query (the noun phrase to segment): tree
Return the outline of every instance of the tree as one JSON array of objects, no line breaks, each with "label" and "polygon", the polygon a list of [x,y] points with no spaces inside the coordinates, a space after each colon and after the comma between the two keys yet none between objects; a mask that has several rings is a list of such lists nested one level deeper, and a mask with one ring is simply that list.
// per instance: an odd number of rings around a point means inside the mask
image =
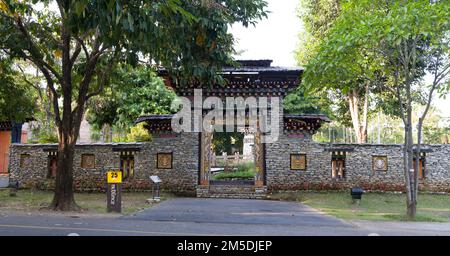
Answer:
[{"label": "tree", "polygon": [[[356,1],[350,0],[345,3],[341,14],[325,44],[320,47],[321,55],[329,57],[328,62],[323,62],[324,58],[316,58],[308,76],[321,75],[330,72],[337,76],[357,74],[363,72],[363,78],[374,82],[396,99],[398,110],[404,124],[404,169],[407,211],[407,217],[415,218],[416,212],[418,185],[418,165],[413,168],[413,158],[418,158],[421,145],[421,135],[423,122],[429,110],[434,94],[438,92],[442,94],[448,91],[449,57],[449,45],[448,41],[450,8],[449,1],[408,1],[402,0]],[[413,105],[416,101],[425,103],[425,110],[419,116],[417,135],[418,140],[415,155],[413,151],[413,138],[412,127]],[[366,60],[374,60],[368,62],[370,68],[354,72],[347,72],[355,65],[351,63],[359,63]],[[425,84],[421,81],[427,72],[433,77],[431,84]]]},{"label": "tree", "polygon": [[33,117],[36,107],[34,103],[35,95],[32,90],[28,87],[20,77],[20,73],[16,70],[14,70],[12,61],[1,54],[0,55],[0,121],[6,121],[23,122]]},{"label": "tree", "polygon": [[[369,112],[369,102],[370,92],[373,86],[370,81],[366,76],[361,76],[362,72],[372,67],[371,60],[361,59],[356,62],[352,59],[346,60],[351,67],[347,69],[340,67],[347,72],[353,73],[346,75],[323,71],[318,69],[318,62],[334,60],[335,56],[330,56],[330,52],[321,50],[321,48],[327,38],[336,38],[336,23],[343,23],[338,20],[341,10],[342,1],[336,0],[321,0],[317,1],[307,0],[301,0],[300,11],[299,15],[304,25],[305,30],[300,35],[300,43],[297,52],[297,60],[300,65],[306,65],[306,70],[302,85],[305,87],[303,95],[297,95],[308,101],[309,97],[319,96],[329,98],[328,102],[333,105],[334,111],[325,111],[334,113],[343,125],[352,125],[356,135],[358,144],[367,142],[367,123]],[[345,61],[341,59],[334,62],[340,64]]]},{"label": "tree", "polygon": [[220,155],[224,152],[225,152],[229,155],[233,153],[232,152],[233,148],[238,151],[242,154],[243,152],[244,134],[239,132],[214,132],[213,136],[213,140],[212,142],[214,146],[214,151],[216,155]]},{"label": "tree", "polygon": [[[317,52],[317,46],[323,39],[339,13],[340,6],[337,0],[330,1],[326,0],[315,1],[309,0],[301,0],[298,14],[304,25],[305,29],[299,36],[300,43],[296,52],[296,59],[299,65],[304,66]],[[324,90],[313,93],[307,92],[303,86],[299,86],[296,90],[288,94],[284,100],[284,109],[286,113],[295,114],[325,114],[329,116],[334,116],[331,109],[332,103],[329,98],[328,92]]]},{"label": "tree", "polygon": [[[350,121],[356,135],[358,144],[367,142],[367,122],[370,111],[375,109],[375,102],[372,102],[373,95],[372,91],[376,89],[378,80],[380,79],[379,75],[375,72],[379,67],[380,60],[377,55],[369,50],[365,49],[363,42],[359,42],[359,45],[352,45],[353,48],[347,47],[343,44],[347,39],[348,34],[352,32],[352,25],[361,17],[353,17],[349,15],[342,15],[342,6],[345,1],[331,1],[335,5],[331,4],[327,5],[323,4],[319,5],[320,0],[315,5],[330,8],[326,11],[316,7],[311,10],[319,10],[309,15],[310,16],[320,15],[322,13],[335,14],[330,16],[331,21],[327,20],[322,20],[322,22],[310,22],[318,19],[306,18],[304,22],[309,25],[306,28],[317,30],[315,42],[311,47],[315,53],[307,60],[305,73],[303,81],[303,86],[310,92],[314,92],[326,90],[333,91],[336,113],[341,113],[340,119],[347,120],[346,116],[350,116]],[[340,54],[345,48],[346,54]],[[319,24],[323,24],[323,29]]]},{"label": "tree", "polygon": [[327,35],[334,22],[340,13],[341,5],[339,0],[300,0],[300,3],[298,15],[301,19],[305,29],[300,34],[298,48],[296,52],[296,58],[299,65],[306,65],[317,53],[318,47]]},{"label": "tree", "polygon": [[166,87],[162,79],[156,75],[155,71],[150,67],[143,65],[132,67],[128,65],[119,65],[111,74],[109,86],[102,93],[99,97],[94,98],[88,105],[87,119],[89,123],[98,129],[102,129],[106,125],[110,127],[118,127],[122,130],[127,130],[129,127],[134,125],[134,121],[141,115],[158,114],[167,114],[171,113],[170,105],[176,94]]},{"label": "tree", "polygon": [[[380,25],[393,31],[389,33],[381,33],[382,40],[379,48],[385,58],[394,67],[390,70],[393,80],[392,91],[396,93],[400,108],[401,115],[405,128],[405,143],[404,150],[405,178],[407,197],[407,216],[413,220],[416,215],[418,188],[418,180],[419,160],[413,167],[414,159],[419,159],[422,139],[422,131],[423,123],[428,113],[435,92],[443,92],[449,88],[448,78],[450,67],[448,34],[450,9],[449,1],[439,1],[433,4],[426,1],[409,2],[398,1],[388,13],[385,19],[381,21]],[[425,109],[419,118],[417,126],[417,142],[416,151],[413,153],[413,130],[412,113],[413,98],[412,94],[414,86],[427,87],[424,91],[426,100]],[[425,85],[416,79],[416,75],[422,75],[426,69],[433,76],[431,84]],[[421,68],[421,62],[425,62],[425,68]]]},{"label": "tree", "polygon": [[325,114],[330,117],[334,116],[331,108],[332,102],[330,102],[329,97],[326,91],[322,91],[315,94],[306,94],[304,87],[300,86],[295,89],[295,91],[288,94],[283,101],[283,105],[285,113],[292,114]]},{"label": "tree", "polygon": [[57,172],[54,197],[50,207],[56,210],[75,210],[79,209],[74,200],[73,189],[73,166],[74,150],[87,101],[100,93],[107,84],[109,74],[120,61],[136,65],[140,54],[150,62],[163,64],[172,74],[197,79],[220,81],[220,76],[215,72],[225,63],[232,62],[231,57],[233,37],[227,31],[229,23],[239,22],[245,25],[252,24],[266,15],[264,11],[266,4],[263,0],[249,1],[198,1],[162,0],[158,1],[82,0],[78,1],[62,0],[53,1],[45,0],[29,3],[24,1],[0,0],[0,49],[10,57],[27,60],[40,70],[51,92],[55,122],[58,129],[58,151]]}]

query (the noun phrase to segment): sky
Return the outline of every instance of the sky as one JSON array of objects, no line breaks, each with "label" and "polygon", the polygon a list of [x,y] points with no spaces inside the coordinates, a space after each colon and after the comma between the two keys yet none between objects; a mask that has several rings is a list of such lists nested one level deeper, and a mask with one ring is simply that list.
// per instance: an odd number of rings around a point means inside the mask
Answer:
[{"label": "sky", "polygon": [[234,57],[237,59],[273,59],[272,66],[285,66],[289,67],[296,66],[296,62],[294,56],[294,50],[296,49],[298,34],[302,29],[302,25],[300,20],[296,14],[297,6],[300,0],[268,0],[268,9],[270,12],[267,19],[261,20],[254,28],[251,24],[248,28],[238,25],[232,26],[231,31],[237,40],[235,48],[238,52],[243,51],[241,55]]},{"label": "sky", "polygon": [[[300,0],[266,0],[268,3],[268,9],[270,12],[267,19],[260,21],[255,27],[251,26],[247,28],[240,25],[232,25],[231,32],[234,36],[236,40],[235,48],[240,54],[234,58],[238,59],[273,59],[272,66],[280,66],[291,67],[296,66],[295,56],[294,52],[298,43],[298,34],[303,30],[303,26],[299,17],[297,17],[297,10]],[[446,99],[434,98],[434,104],[441,113],[442,116],[450,119],[450,94]]]}]

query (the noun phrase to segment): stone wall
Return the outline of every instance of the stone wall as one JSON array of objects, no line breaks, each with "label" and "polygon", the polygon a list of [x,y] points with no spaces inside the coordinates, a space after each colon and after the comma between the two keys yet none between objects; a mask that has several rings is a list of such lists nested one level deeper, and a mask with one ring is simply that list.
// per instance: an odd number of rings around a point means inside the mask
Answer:
[{"label": "stone wall", "polygon": [[[347,189],[356,185],[362,186],[366,190],[386,191],[387,190],[400,191],[404,190],[403,162],[401,145],[352,144],[332,144],[311,142],[309,134],[302,138],[297,135],[283,134],[276,143],[266,144],[266,183],[269,190],[327,189]],[[431,151],[426,153],[425,172],[425,178],[420,180],[420,190],[450,192],[450,145],[431,145],[424,147]],[[326,149],[331,148],[352,149],[353,151],[347,153],[345,163],[345,179],[332,179],[331,152]],[[306,170],[291,170],[290,163],[290,154],[306,154]],[[387,156],[388,167],[387,171],[374,171],[372,167],[373,156]]]},{"label": "stone wall", "polygon": [[[120,168],[120,151],[132,148],[140,150],[134,153],[134,176],[124,180],[123,185],[124,189],[134,191],[151,189],[152,185],[149,179],[149,175],[158,175],[162,180],[161,188],[173,191],[184,192],[191,192],[195,191],[198,178],[198,133],[187,133],[171,137],[155,137],[153,141],[148,143],[118,143],[78,144],[75,149],[74,168],[74,183],[77,191],[103,191],[106,187],[106,171]],[[49,151],[56,150],[56,144],[13,144],[10,148],[11,159],[9,164],[10,176],[11,181],[19,181],[21,187],[33,187],[43,189],[50,189],[54,187],[54,179],[48,177],[48,161]],[[172,153],[172,169],[158,169],[156,165],[157,153]],[[82,154],[95,154],[95,167],[90,169],[81,168]],[[21,167],[21,157],[23,162]]]},{"label": "stone wall", "polygon": [[[347,189],[358,184],[367,190],[385,191],[389,190],[400,191],[404,189],[402,150],[402,145],[344,144],[332,144],[312,142],[309,133],[302,136],[285,134],[281,134],[277,143],[265,144],[265,158],[266,171],[265,184],[268,190],[331,189]],[[135,169],[134,177],[124,180],[124,190],[151,190],[150,175],[158,175],[162,180],[162,189],[174,191],[195,193],[198,183],[199,161],[199,138],[198,133],[185,133],[172,137],[155,137],[152,142],[144,143],[80,144],[76,146],[76,152],[74,162],[74,172],[75,186],[77,190],[85,191],[104,190],[105,186],[106,172],[111,169],[118,169],[120,161],[120,150],[135,148],[140,150],[134,153]],[[54,179],[47,178],[48,170],[48,159],[49,151],[56,150],[56,144],[13,144],[10,148],[10,160],[9,167],[11,180],[20,182],[21,187],[35,187],[48,190],[54,186]],[[450,145],[432,145],[424,147],[430,152],[426,152],[425,178],[420,181],[420,189],[424,190],[450,192]],[[338,180],[331,177],[331,156],[330,147],[352,149],[346,154],[345,167],[345,178]],[[290,161],[290,154],[306,154],[306,170],[291,170]],[[172,153],[173,162],[171,169],[157,169],[157,153]],[[388,164],[388,171],[374,171],[372,167],[373,156],[387,156]],[[95,154],[95,168],[86,169],[81,167],[82,154]],[[21,167],[21,159],[24,154],[24,159]]]}]

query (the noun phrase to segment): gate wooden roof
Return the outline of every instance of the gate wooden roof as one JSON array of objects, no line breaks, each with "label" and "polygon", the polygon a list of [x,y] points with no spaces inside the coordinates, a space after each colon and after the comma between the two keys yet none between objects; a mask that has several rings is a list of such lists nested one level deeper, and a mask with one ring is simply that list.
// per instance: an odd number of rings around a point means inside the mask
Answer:
[{"label": "gate wooden roof", "polygon": [[[330,119],[324,115],[316,114],[302,114],[298,115],[284,115],[283,119],[283,123],[284,131],[291,133],[300,133],[304,132],[313,133],[317,131],[321,126],[325,122],[330,122]],[[163,133],[172,132],[171,123],[171,119],[174,115],[148,115],[146,116],[142,116],[137,119],[135,123],[145,122],[144,127],[150,131],[158,133]]]},{"label": "gate wooden roof", "polygon": [[158,72],[160,76],[164,77],[166,85],[172,88],[180,96],[193,96],[195,89],[203,89],[203,96],[230,97],[236,97],[241,96],[245,97],[252,96],[274,96],[283,97],[289,92],[296,88],[300,83],[303,72],[303,68],[297,67],[291,68],[271,66],[272,60],[239,60],[239,67],[224,67],[220,73],[227,82],[225,86],[217,85],[207,85],[196,82],[184,86],[176,85],[168,76],[167,71],[163,69]]}]

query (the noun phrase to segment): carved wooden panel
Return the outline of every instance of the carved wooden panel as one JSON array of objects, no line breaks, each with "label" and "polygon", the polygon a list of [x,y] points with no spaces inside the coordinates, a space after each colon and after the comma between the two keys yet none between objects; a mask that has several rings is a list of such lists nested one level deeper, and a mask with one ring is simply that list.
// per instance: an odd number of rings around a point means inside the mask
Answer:
[{"label": "carved wooden panel", "polygon": [[171,169],[173,168],[172,163],[173,160],[172,157],[173,156],[172,153],[157,153],[157,168],[160,169]]},{"label": "carved wooden panel", "polygon": [[388,161],[387,156],[373,156],[372,159],[373,160],[372,162],[373,170],[376,171],[387,171],[388,169]]},{"label": "carved wooden panel", "polygon": [[93,154],[82,154],[81,159],[81,167],[87,169],[91,169],[95,168],[95,155]]},{"label": "carved wooden panel", "polygon": [[290,157],[290,169],[293,170],[306,170],[307,162],[306,158],[306,154],[291,154]]}]

